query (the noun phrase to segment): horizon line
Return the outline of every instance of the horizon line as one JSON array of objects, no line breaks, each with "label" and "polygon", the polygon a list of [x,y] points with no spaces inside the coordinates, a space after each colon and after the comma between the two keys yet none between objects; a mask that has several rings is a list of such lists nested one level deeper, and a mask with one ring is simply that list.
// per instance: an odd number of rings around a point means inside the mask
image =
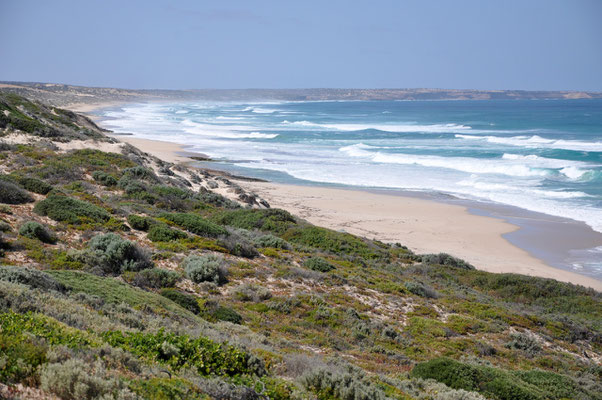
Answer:
[{"label": "horizon line", "polygon": [[453,91],[459,92],[463,91],[484,92],[549,92],[572,93],[589,93],[602,94],[602,90],[557,89],[483,89],[461,88],[414,87],[407,87],[403,88],[399,87],[312,87],[297,87],[279,88],[257,87],[235,88],[213,88],[209,87],[203,88],[188,88],[184,89],[162,88],[130,88],[111,86],[89,86],[76,84],[52,82],[28,81],[8,81],[0,80],[0,84],[35,84],[46,85],[67,86],[83,88],[102,89],[113,89],[135,91],[193,91],[214,90],[218,91],[237,90],[272,90],[276,91],[283,90],[371,90],[375,91],[380,90],[392,90],[396,91],[409,90]]}]

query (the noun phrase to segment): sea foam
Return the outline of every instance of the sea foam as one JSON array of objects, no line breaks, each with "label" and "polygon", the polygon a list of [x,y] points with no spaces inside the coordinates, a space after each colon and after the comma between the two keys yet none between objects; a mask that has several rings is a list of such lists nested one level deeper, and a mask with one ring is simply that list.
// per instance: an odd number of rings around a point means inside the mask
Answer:
[{"label": "sea foam", "polygon": [[455,137],[460,139],[475,140],[483,140],[492,143],[531,148],[548,148],[569,150],[595,152],[602,152],[602,142],[597,141],[591,142],[572,140],[565,140],[561,139],[557,140],[544,138],[537,135],[529,136],[515,136],[511,137],[489,136],[481,136],[460,134],[456,134]]}]

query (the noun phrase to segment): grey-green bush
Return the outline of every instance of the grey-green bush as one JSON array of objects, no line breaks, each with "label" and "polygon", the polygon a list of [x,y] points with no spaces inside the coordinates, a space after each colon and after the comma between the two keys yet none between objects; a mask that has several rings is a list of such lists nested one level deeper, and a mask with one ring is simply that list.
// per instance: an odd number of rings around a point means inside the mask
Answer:
[{"label": "grey-green bush", "polygon": [[52,190],[52,186],[45,182],[36,178],[27,177],[21,176],[14,176],[14,182],[18,184],[25,189],[31,192],[44,195],[48,194]]},{"label": "grey-green bush", "polygon": [[89,241],[88,248],[92,253],[92,260],[87,262],[91,265],[93,270],[99,268],[101,273],[110,274],[119,274],[125,271],[138,271],[149,268],[153,266],[148,253],[134,243],[125,239],[113,233],[109,233],[96,236]]},{"label": "grey-green bush", "polygon": [[305,388],[315,393],[319,393],[321,398],[328,398],[360,400],[386,400],[387,398],[382,390],[374,385],[365,377],[365,373],[359,369],[348,366],[341,371],[332,371],[332,369],[319,369],[311,371],[302,377],[301,382]]},{"label": "grey-green bush", "polygon": [[27,285],[33,288],[48,290],[53,290],[62,292],[66,291],[66,287],[57,281],[50,275],[42,271],[28,267],[16,266],[8,266],[0,266],[0,280],[3,281]]},{"label": "grey-green bush", "polygon": [[22,204],[32,202],[34,201],[33,197],[26,191],[22,189],[16,185],[8,181],[0,180],[0,202],[8,204]]},{"label": "grey-green bush", "polygon": [[141,166],[134,166],[136,167],[127,168],[122,171],[123,175],[121,176],[124,178],[132,178],[146,180],[154,182],[158,182],[159,180],[158,178],[152,170],[145,168]]},{"label": "grey-green bush", "polygon": [[235,233],[230,232],[229,236],[224,236],[220,237],[218,243],[221,247],[225,248],[232,254],[241,257],[249,258],[253,258],[259,255],[259,254],[255,247],[242,236]]},{"label": "grey-green bush", "polygon": [[290,249],[290,245],[285,240],[270,234],[267,234],[255,239],[254,244],[258,247],[266,247],[282,249]]},{"label": "grey-green bush", "polygon": [[410,281],[405,283],[404,285],[409,292],[421,297],[430,298],[438,298],[439,296],[436,290],[422,283],[418,282],[414,282]]},{"label": "grey-green bush", "polygon": [[247,284],[249,283],[238,286],[234,291],[234,294],[236,298],[242,301],[249,301],[258,302],[269,299],[273,296],[268,289],[258,285],[254,284]]},{"label": "grey-green bush", "polygon": [[471,270],[476,269],[471,264],[461,259],[457,258],[445,253],[441,253],[437,254],[427,254],[421,256],[421,262],[425,264],[431,264],[448,266],[450,267]]},{"label": "grey-green bush", "polygon": [[116,186],[118,182],[118,180],[113,176],[103,171],[94,171],[92,174],[93,179],[100,184],[104,186]]},{"label": "grey-green bush", "polygon": [[324,259],[320,257],[309,257],[303,264],[305,267],[315,271],[322,272],[328,272],[336,268],[331,264],[331,263]]},{"label": "grey-green bush", "polygon": [[155,267],[153,268],[147,269],[140,271],[135,275],[133,283],[137,286],[142,287],[155,288],[157,289],[162,288],[173,287],[177,283],[181,276],[177,272]]},{"label": "grey-green bush", "polygon": [[540,345],[537,340],[530,336],[526,334],[522,333],[514,333],[510,335],[510,341],[505,344],[505,347],[524,351],[526,355],[532,357],[539,353],[542,349]]},{"label": "grey-green bush", "polygon": [[107,400],[111,399],[128,400],[137,400],[138,396],[131,392],[119,379],[111,377],[107,374],[103,366],[98,362],[93,368],[87,363],[81,360],[75,358],[59,363],[55,363],[47,364],[42,368],[40,377],[42,389],[48,392],[53,393],[66,400]]},{"label": "grey-green bush", "polygon": [[191,255],[184,259],[182,266],[184,269],[187,276],[195,283],[208,282],[213,282],[217,284],[224,283],[226,280],[226,271],[222,257],[214,255],[205,255],[201,256],[195,255]]},{"label": "grey-green bush", "polygon": [[19,234],[27,238],[39,240],[45,243],[52,244],[56,243],[57,239],[55,235],[51,232],[43,225],[37,222],[33,221],[28,221],[23,224],[19,229]]},{"label": "grey-green bush", "polygon": [[11,225],[1,220],[0,221],[0,232],[8,232],[12,231]]}]

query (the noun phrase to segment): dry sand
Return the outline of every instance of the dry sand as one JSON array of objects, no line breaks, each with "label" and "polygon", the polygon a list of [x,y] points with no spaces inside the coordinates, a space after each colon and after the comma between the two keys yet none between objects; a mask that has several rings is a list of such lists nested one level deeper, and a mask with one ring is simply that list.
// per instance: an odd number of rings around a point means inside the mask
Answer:
[{"label": "dry sand", "polygon": [[240,185],[251,189],[269,202],[274,207],[282,208],[315,224],[386,242],[398,242],[419,253],[445,252],[469,261],[479,269],[491,272],[506,272],[551,278],[561,281],[570,282],[602,290],[602,282],[582,275],[551,267],[506,240],[501,236],[519,228],[496,218],[472,215],[462,206],[398,195],[377,194],[366,191],[304,186],[249,182]]},{"label": "dry sand", "polygon": [[[273,207],[282,208],[317,225],[387,242],[398,242],[418,253],[432,253],[445,252],[468,261],[481,270],[500,273],[515,273],[549,278],[581,285],[602,291],[602,282],[587,276],[552,267],[506,240],[502,235],[517,230],[517,226],[495,218],[470,214],[463,206],[399,195],[379,194],[361,190],[352,190],[310,186],[303,186],[253,182],[238,182],[241,186],[253,191],[268,201]],[[184,146],[172,143],[115,135],[116,139],[131,144],[148,153],[169,162],[186,163],[193,161],[188,157],[200,154],[188,152]],[[92,105],[84,110],[89,111],[100,106]]]},{"label": "dry sand", "polygon": [[170,142],[151,140],[136,138],[125,135],[108,135],[122,142],[128,143],[151,155],[156,157],[164,161],[175,163],[186,163],[192,161],[190,157],[195,156],[203,156],[198,153],[193,153],[186,150],[185,146]]}]

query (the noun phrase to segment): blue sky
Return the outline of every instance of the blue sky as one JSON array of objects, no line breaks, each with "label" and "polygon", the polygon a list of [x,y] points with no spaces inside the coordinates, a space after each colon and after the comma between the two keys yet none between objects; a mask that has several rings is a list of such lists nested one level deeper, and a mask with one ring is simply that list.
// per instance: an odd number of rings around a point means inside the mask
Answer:
[{"label": "blue sky", "polygon": [[602,0],[551,0],[363,1],[261,1],[127,1],[0,0],[0,80],[38,81],[125,88],[303,88],[307,87],[402,88],[426,87],[440,88],[554,90],[602,90]]}]

